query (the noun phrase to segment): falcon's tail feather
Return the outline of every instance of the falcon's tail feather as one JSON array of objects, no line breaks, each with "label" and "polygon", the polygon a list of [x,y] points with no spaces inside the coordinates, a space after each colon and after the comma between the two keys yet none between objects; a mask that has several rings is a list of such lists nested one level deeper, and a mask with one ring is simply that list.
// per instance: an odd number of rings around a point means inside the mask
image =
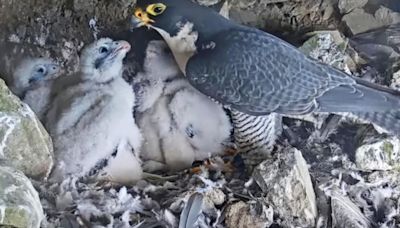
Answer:
[{"label": "falcon's tail feather", "polygon": [[327,92],[321,97],[317,98],[318,108],[320,112],[340,113],[350,113],[358,119],[374,124],[392,134],[400,136],[400,91],[369,82],[358,78],[353,78],[358,84],[339,86]]},{"label": "falcon's tail feather", "polygon": [[318,112],[349,112],[353,113],[360,112],[372,112],[370,113],[379,112],[383,112],[396,110],[400,110],[400,92],[381,86],[371,83],[357,80],[357,84],[349,85],[341,85],[328,91],[320,97],[316,99],[318,104]]}]

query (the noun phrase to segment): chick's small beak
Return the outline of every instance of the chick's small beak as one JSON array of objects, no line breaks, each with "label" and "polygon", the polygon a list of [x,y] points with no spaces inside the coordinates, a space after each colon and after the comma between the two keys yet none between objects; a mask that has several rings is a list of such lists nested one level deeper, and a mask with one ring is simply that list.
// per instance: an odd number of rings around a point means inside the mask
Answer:
[{"label": "chick's small beak", "polygon": [[115,53],[116,52],[122,51],[129,52],[131,48],[131,46],[127,41],[121,40],[119,41],[117,41],[116,44],[117,44],[115,49]]},{"label": "chick's small beak", "polygon": [[140,8],[135,8],[134,11],[134,13],[131,19],[131,23],[132,29],[137,28],[144,26],[148,26],[152,23],[154,23],[154,20],[150,19],[147,13]]}]

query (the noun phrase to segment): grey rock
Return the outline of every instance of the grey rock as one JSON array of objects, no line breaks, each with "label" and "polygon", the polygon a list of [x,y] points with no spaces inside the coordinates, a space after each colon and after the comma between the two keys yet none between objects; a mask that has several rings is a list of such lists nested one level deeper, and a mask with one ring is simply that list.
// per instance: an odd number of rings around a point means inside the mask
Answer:
[{"label": "grey rock", "polygon": [[385,25],[389,25],[393,24],[398,23],[400,22],[400,15],[398,12],[394,12],[390,9],[386,7],[382,6],[377,10],[376,10],[374,15],[377,20],[381,21]]},{"label": "grey rock", "polygon": [[339,189],[332,190],[331,200],[333,227],[342,228],[352,227],[355,228],[361,228],[370,227],[370,223],[368,219],[361,211],[359,207],[355,204],[346,196],[341,194]]},{"label": "grey rock", "polygon": [[13,166],[24,173],[29,177],[37,179],[42,179],[47,177],[51,170],[53,163],[53,148],[51,139],[46,131],[31,109],[25,104],[20,101],[19,98],[12,94],[7,87],[2,79],[0,79],[0,157],[8,162],[8,164]]},{"label": "grey rock", "polygon": [[399,90],[400,88],[400,70],[399,70],[395,72],[394,72],[392,77],[391,86],[391,87]]},{"label": "grey rock", "polygon": [[[209,216],[213,217],[217,217],[218,211],[217,206],[221,206],[225,201],[226,200],[226,196],[222,191],[222,190],[218,188],[214,187],[209,188],[203,192],[202,206],[201,209],[203,213]],[[182,209],[181,207],[184,203],[188,201],[191,196],[197,192],[189,191],[187,191],[178,197],[174,203],[172,203],[169,209],[174,212],[178,212]]]},{"label": "grey rock", "polygon": [[44,218],[43,210],[40,201],[38,194],[27,177],[20,172],[10,167],[0,167],[0,226],[8,226],[18,228],[39,228],[41,222]]},{"label": "grey rock", "polygon": [[375,170],[389,170],[400,167],[400,139],[396,137],[390,137],[392,138],[387,138],[380,140],[376,142],[365,144],[359,147],[356,151],[356,164],[358,168],[364,170],[368,171]]},{"label": "grey rock", "polygon": [[249,1],[237,0],[232,0],[230,3],[232,7],[230,13],[232,20],[240,23],[257,27],[275,33],[275,32],[284,36],[285,38],[292,39],[297,42],[295,37],[296,32],[302,33],[306,31],[310,31],[310,28],[314,26],[328,28],[336,28],[340,19],[336,18],[334,12],[337,2],[334,0],[310,0],[306,1],[290,0],[253,0]]},{"label": "grey rock", "polygon": [[356,9],[349,13],[344,16],[343,16],[342,20],[350,30],[353,35],[357,34],[373,29],[383,26],[383,23],[379,21],[372,15],[366,12],[362,9]]},{"label": "grey rock", "polygon": [[362,33],[350,38],[350,45],[359,52],[361,58],[369,65],[376,69],[380,73],[388,78],[392,78],[393,74],[397,72],[397,68],[399,67],[397,62],[400,58],[400,23],[396,23],[389,26],[382,27],[380,28]]},{"label": "grey rock", "polygon": [[357,8],[361,8],[365,5],[367,4],[368,0],[339,0],[338,5],[338,7],[340,11],[340,13],[345,14],[350,12],[354,9]]},{"label": "grey rock", "polygon": [[266,195],[265,199],[268,204],[272,206],[275,212],[284,220],[283,225],[289,225],[304,227],[313,227],[315,224],[315,219],[317,216],[316,199],[307,164],[299,150],[293,148],[283,153],[279,153],[275,158],[267,160],[260,164],[255,170],[253,174],[254,179]]},{"label": "grey rock", "polygon": [[374,14],[370,14],[363,9],[358,8],[343,16],[342,19],[353,35],[359,34],[367,31],[379,28],[383,26],[387,26],[396,23],[400,22],[400,13],[394,12],[389,9],[385,7],[381,6],[380,8],[376,10]]},{"label": "grey rock", "polygon": [[317,31],[307,34],[312,35],[299,49],[304,53],[314,59],[329,65],[346,72],[350,74],[350,68],[354,68],[355,63],[353,62],[351,57],[346,53],[347,46],[347,42],[342,36],[340,32],[336,30],[331,31]]}]

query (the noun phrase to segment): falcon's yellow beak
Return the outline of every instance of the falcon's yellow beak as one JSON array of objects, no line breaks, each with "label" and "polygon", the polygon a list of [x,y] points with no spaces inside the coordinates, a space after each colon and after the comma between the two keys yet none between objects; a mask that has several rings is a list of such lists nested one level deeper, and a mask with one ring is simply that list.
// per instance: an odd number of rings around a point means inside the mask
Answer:
[{"label": "falcon's yellow beak", "polygon": [[144,26],[150,26],[151,23],[154,23],[154,20],[150,19],[148,13],[140,8],[135,8],[134,11],[134,13],[132,17],[131,22],[133,28],[136,28]]}]

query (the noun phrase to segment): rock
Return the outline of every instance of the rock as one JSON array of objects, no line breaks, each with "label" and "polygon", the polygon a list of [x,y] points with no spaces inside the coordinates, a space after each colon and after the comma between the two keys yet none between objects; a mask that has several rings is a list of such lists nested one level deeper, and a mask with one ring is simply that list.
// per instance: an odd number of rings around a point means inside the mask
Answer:
[{"label": "rock", "polygon": [[399,70],[400,48],[400,23],[396,23],[389,26],[387,26],[376,29],[359,34],[350,38],[350,45],[359,52],[361,58],[370,66],[377,70],[381,74],[383,78],[387,78],[382,83],[387,85],[391,83],[387,80],[392,78],[394,73]]},{"label": "rock", "polygon": [[312,35],[299,49],[304,53],[314,59],[324,63],[330,65],[347,73],[351,73],[349,68],[353,69],[355,68],[355,64],[351,57],[346,53],[347,46],[347,42],[343,39],[341,33],[336,30],[332,31],[317,31],[307,34]]},{"label": "rock", "polygon": [[39,228],[41,222],[44,218],[43,210],[40,201],[38,194],[27,177],[20,172],[10,167],[3,167],[0,167],[0,226],[8,226],[18,228]]},{"label": "rock", "polygon": [[299,150],[293,148],[284,153],[279,153],[276,158],[264,161],[255,170],[253,174],[254,179],[266,195],[264,200],[273,207],[278,216],[284,220],[283,224],[288,226],[313,227],[315,224],[315,219],[317,216],[316,199],[307,164]]},{"label": "rock", "polygon": [[[203,195],[202,212],[206,214],[208,216],[216,218],[218,215],[218,211],[217,207],[222,205],[225,201],[226,200],[226,196],[223,192],[223,191],[217,188],[209,188],[204,190]],[[187,191],[177,198],[177,200],[172,204],[171,205],[169,209],[172,211],[177,212],[181,211],[182,207],[183,204],[189,200],[190,196],[192,196],[195,192],[191,191]]]},{"label": "rock", "polygon": [[223,191],[217,188],[215,188],[210,191],[207,191],[205,194],[205,199],[214,205],[218,206],[222,205],[225,201],[226,200],[226,196],[223,192]]},{"label": "rock", "polygon": [[400,70],[396,71],[398,72],[394,72],[392,78],[391,83],[391,87],[395,89],[400,90]]},{"label": "rock", "polygon": [[345,14],[346,14],[352,11],[353,9],[357,8],[361,8],[365,5],[367,4],[368,0],[339,0],[338,5],[338,7],[340,11],[340,13]]},{"label": "rock", "polygon": [[[300,36],[311,29],[317,27],[335,29],[339,23],[339,20],[334,13],[334,8],[336,8],[336,4],[334,0],[301,1],[295,0],[265,0],[259,1],[253,0],[249,1],[237,0],[230,1],[231,7],[230,15],[233,20],[239,23],[254,26],[265,30],[274,34],[278,34],[286,39],[297,43]],[[296,34],[300,34],[296,38]]]},{"label": "rock", "polygon": [[350,30],[353,35],[361,33],[371,29],[377,28],[383,25],[377,21],[374,16],[368,13],[367,13],[362,9],[355,9],[350,13],[343,16],[342,20]]},{"label": "rock", "polygon": [[53,148],[51,139],[46,131],[31,109],[27,105],[22,103],[18,98],[9,91],[4,82],[0,78],[0,157],[6,160],[8,164],[13,166],[24,173],[29,177],[37,179],[42,179],[47,177],[51,170],[53,163]]},{"label": "rock", "polygon": [[374,14],[376,19],[382,21],[383,24],[384,22],[384,25],[389,25],[393,24],[398,23],[400,22],[400,15],[398,12],[394,12],[388,8],[381,6]]},{"label": "rock", "polygon": [[357,228],[370,227],[370,222],[361,211],[359,207],[352,202],[348,197],[341,194],[339,189],[335,189],[337,190],[332,191],[331,199],[332,215],[332,222],[333,227],[341,228],[345,228],[350,227]]},{"label": "rock", "polygon": [[366,171],[377,170],[390,170],[396,168],[400,168],[400,139],[396,137],[392,137],[390,138],[386,138],[377,142],[369,143],[363,145],[359,147],[356,151],[356,164],[358,168]]},{"label": "rock", "polygon": [[388,25],[400,22],[400,13],[394,12],[389,9],[385,7],[381,6],[378,10],[376,10],[374,14],[370,14],[363,9],[358,8],[347,14],[342,17],[342,21],[346,24],[352,34],[354,35],[358,34],[384,26],[388,26]]},{"label": "rock", "polygon": [[226,227],[231,228],[261,228],[268,227],[272,224],[273,218],[273,214],[271,210],[268,217],[266,216],[262,217],[256,215],[253,211],[253,214],[249,204],[240,201],[231,205],[227,207],[225,214],[225,221]]}]

